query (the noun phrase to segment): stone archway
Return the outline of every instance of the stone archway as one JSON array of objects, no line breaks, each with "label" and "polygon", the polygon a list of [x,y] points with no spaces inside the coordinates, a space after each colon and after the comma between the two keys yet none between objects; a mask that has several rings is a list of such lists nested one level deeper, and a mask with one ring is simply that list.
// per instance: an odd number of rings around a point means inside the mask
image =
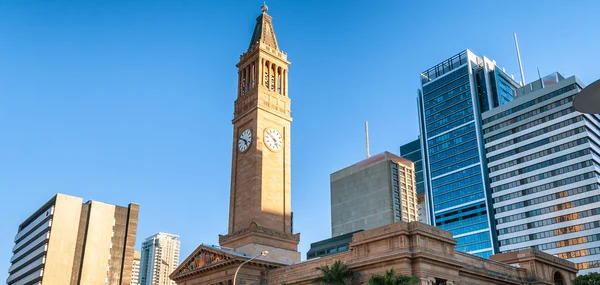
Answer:
[{"label": "stone archway", "polygon": [[553,279],[554,284],[557,285],[566,285],[565,281],[564,280],[563,276],[560,272],[556,271],[554,274]]}]

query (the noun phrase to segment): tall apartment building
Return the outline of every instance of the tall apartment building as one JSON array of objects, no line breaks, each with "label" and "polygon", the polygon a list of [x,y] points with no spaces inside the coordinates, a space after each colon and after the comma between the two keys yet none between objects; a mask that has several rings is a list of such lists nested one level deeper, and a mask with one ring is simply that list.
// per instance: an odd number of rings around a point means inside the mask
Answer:
[{"label": "tall apartment building", "polygon": [[141,252],[136,250],[135,250],[134,254],[132,272],[131,285],[138,285],[139,283],[140,264],[141,256]]},{"label": "tall apartment building", "polygon": [[457,243],[456,249],[483,257],[488,257],[497,252],[495,228],[492,216],[491,195],[487,172],[480,114],[511,101],[519,84],[493,61],[485,57],[481,58],[469,50],[465,50],[421,73],[421,89],[418,98],[421,146],[423,150],[423,163],[425,194],[430,223],[451,232]]},{"label": "tall apartment building", "polygon": [[510,252],[532,247],[574,262],[582,274],[592,271],[600,271],[600,116],[582,114],[573,110],[573,97],[584,85],[575,77],[563,78],[560,74],[555,73],[519,89],[519,96],[511,102],[482,114],[484,135],[498,235],[500,252]]},{"label": "tall apartment building", "polygon": [[175,285],[176,283],[169,278],[169,275],[176,269],[179,264],[180,250],[180,244],[179,237],[176,235],[165,233],[158,233],[150,237],[146,238],[142,244],[141,258],[140,263],[140,285]]},{"label": "tall apartment building", "polygon": [[427,223],[429,224],[425,200],[425,191],[423,171],[421,146],[420,139],[417,139],[401,146],[400,147],[400,156],[405,158],[414,162],[415,168],[415,172],[416,184],[418,220],[420,222]]},{"label": "tall apartment building", "polygon": [[330,174],[332,237],[361,230],[367,230],[400,221],[416,221],[418,216],[417,209],[417,201],[415,187],[414,163],[408,160],[388,152],[384,152],[366,159],[351,166]]},{"label": "tall apartment building", "polygon": [[83,202],[81,198],[61,194],[57,194],[25,220],[19,227],[14,240],[13,254],[7,280],[8,285],[48,285],[65,284],[78,285],[95,284],[126,285],[130,283],[139,208],[138,204],[129,204],[128,208],[94,201]]}]

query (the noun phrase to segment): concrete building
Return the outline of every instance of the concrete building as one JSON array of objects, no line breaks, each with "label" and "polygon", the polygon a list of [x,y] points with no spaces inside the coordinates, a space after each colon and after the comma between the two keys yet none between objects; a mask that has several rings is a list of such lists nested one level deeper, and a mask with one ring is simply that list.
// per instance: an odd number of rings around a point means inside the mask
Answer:
[{"label": "concrete building", "polygon": [[481,58],[469,50],[465,50],[421,73],[421,91],[418,98],[421,146],[423,155],[425,198],[431,224],[451,232],[458,243],[456,249],[486,258],[498,252],[488,176],[482,132],[480,114],[511,101],[519,84],[493,61],[485,57]]},{"label": "concrete building", "polygon": [[136,250],[135,249],[134,256],[132,270],[132,272],[131,285],[138,285],[139,283],[140,266],[141,252]]},{"label": "concrete building", "polygon": [[428,217],[426,205],[425,200],[425,191],[423,170],[422,157],[423,157],[421,148],[420,139],[417,139],[401,146],[400,147],[400,156],[405,158],[413,162],[415,166],[416,189],[417,199],[417,203],[418,221],[430,224]]},{"label": "concrete building", "polygon": [[179,264],[180,250],[179,236],[166,233],[157,233],[156,235],[146,238],[142,244],[142,248],[140,262],[140,270],[139,285],[175,285],[176,283],[169,278],[169,275],[176,269]]},{"label": "concrete building", "polygon": [[359,162],[336,172],[330,175],[331,209],[332,237],[360,230],[368,230],[398,221],[414,221],[418,219],[414,162],[387,152],[384,152]]},{"label": "concrete building", "polygon": [[588,115],[573,111],[573,96],[583,88],[583,84],[575,77],[564,78],[557,72],[518,89],[519,96],[511,102],[482,114],[484,136],[498,237],[501,252],[510,252],[530,248],[535,248],[572,261],[582,274],[592,271],[600,272],[600,115]]},{"label": "concrete building", "polygon": [[131,281],[133,260],[139,208],[138,204],[129,204],[128,208],[94,201],[83,202],[81,198],[61,194],[57,194],[25,220],[19,227],[14,240],[13,254],[6,285],[45,285],[68,284],[75,285],[94,284],[129,285]]}]

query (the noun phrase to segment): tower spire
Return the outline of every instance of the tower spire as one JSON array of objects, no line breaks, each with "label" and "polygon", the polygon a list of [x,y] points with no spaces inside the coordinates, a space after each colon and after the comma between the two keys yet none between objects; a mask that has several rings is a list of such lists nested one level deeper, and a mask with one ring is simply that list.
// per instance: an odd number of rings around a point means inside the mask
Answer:
[{"label": "tower spire", "polygon": [[272,17],[267,14],[268,8],[265,1],[261,7],[261,13],[258,17],[254,30],[253,35],[250,42],[249,49],[255,45],[262,42],[268,45],[277,50],[279,50],[278,45],[274,31],[272,21]]}]

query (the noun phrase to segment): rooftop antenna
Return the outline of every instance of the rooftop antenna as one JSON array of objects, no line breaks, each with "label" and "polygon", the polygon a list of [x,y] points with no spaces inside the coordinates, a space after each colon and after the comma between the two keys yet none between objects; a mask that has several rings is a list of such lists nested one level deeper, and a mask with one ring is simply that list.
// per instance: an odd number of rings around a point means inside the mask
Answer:
[{"label": "rooftop antenna", "polygon": [[540,72],[539,67],[537,69],[538,73],[539,81],[540,79],[541,86],[542,88],[546,87],[544,85],[544,81],[542,80]]},{"label": "rooftop antenna", "polygon": [[517,37],[516,32],[514,32],[514,37],[515,43],[518,59],[520,71],[521,79],[521,86],[524,86],[525,82],[523,69],[520,54]]},{"label": "rooftop antenna", "polygon": [[371,155],[370,156],[369,144],[369,140],[368,125],[368,121],[365,121],[365,128],[366,144],[366,151],[367,157],[368,159]]}]

